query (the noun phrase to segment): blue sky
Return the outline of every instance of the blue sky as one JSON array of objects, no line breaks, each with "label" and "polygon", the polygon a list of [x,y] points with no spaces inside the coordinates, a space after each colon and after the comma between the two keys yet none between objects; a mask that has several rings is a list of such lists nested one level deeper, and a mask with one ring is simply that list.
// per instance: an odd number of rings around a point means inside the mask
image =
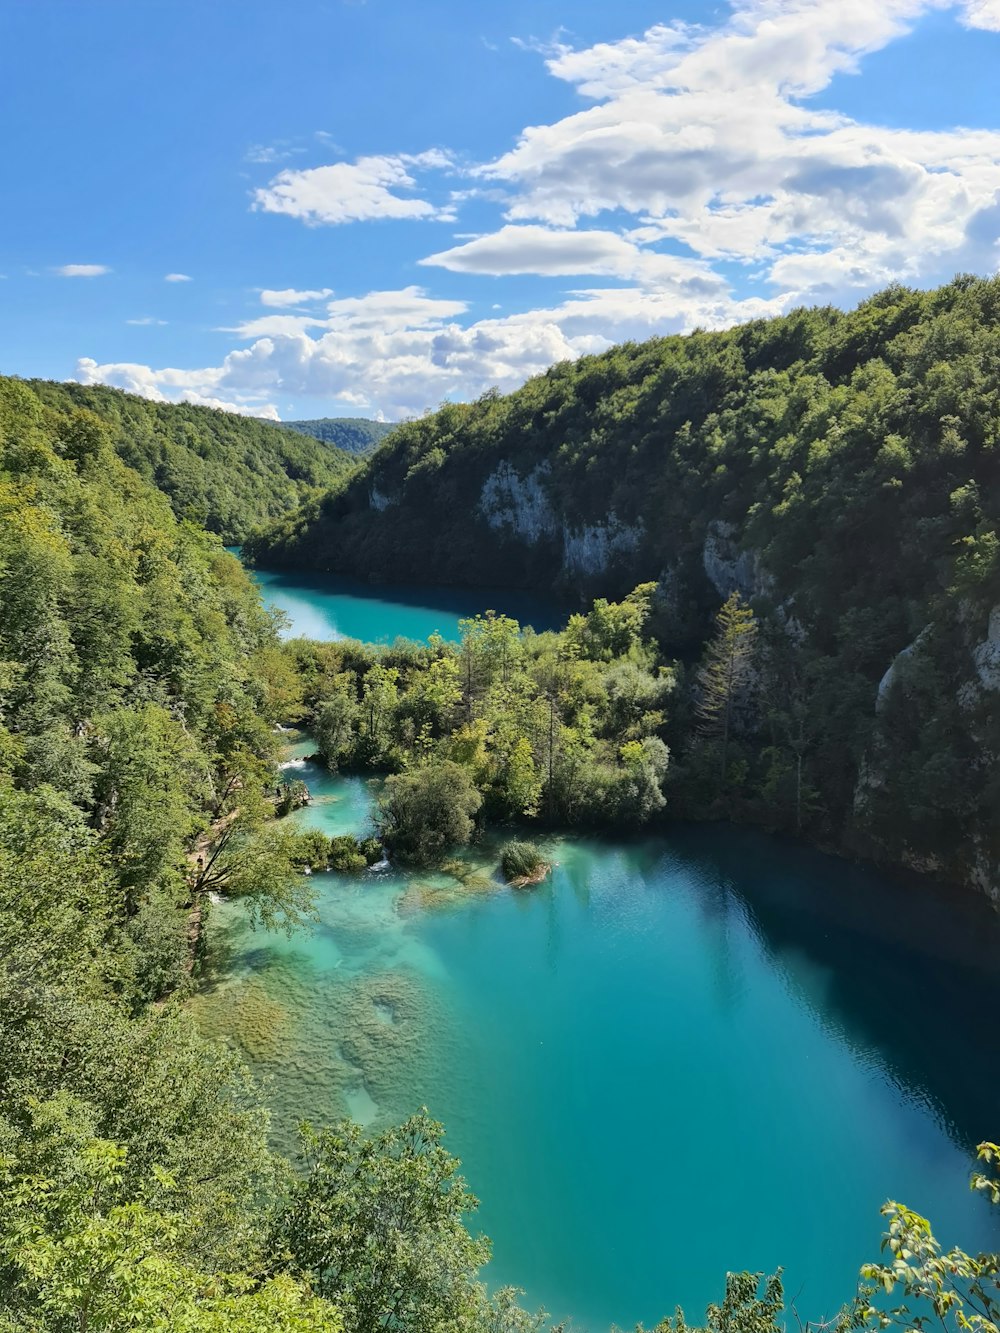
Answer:
[{"label": "blue sky", "polygon": [[0,221],[0,372],[111,383],[153,397],[211,403],[271,417],[359,414],[395,419],[499,385],[507,390],[549,364],[623,339],[732,323],[811,302],[850,305],[893,279],[927,287],[960,271],[996,272],[1000,258],[1000,0],[755,0],[610,4],[605,0],[295,0],[0,0],[0,100],[7,186]]}]

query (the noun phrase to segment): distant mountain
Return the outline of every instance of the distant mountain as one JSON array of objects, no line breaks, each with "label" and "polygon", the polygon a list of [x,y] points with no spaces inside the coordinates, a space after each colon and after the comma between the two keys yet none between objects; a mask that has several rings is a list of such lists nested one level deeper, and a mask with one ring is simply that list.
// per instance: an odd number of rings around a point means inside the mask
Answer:
[{"label": "distant mountain", "polygon": [[366,455],[372,452],[377,445],[394,427],[395,423],[387,423],[361,418],[322,418],[313,420],[283,422],[282,425],[301,434],[307,435],[356,455]]},{"label": "distant mountain", "polygon": [[[252,528],[273,521],[297,507],[319,489],[327,489],[358,467],[354,456],[311,439],[293,436],[275,423],[202,406],[154,402],[110,387],[34,380],[23,382],[44,409],[71,419],[74,412],[88,413],[100,419],[110,444],[122,460],[167,496],[177,517],[191,519],[229,542],[241,542]],[[0,393],[11,382],[0,376]]]}]

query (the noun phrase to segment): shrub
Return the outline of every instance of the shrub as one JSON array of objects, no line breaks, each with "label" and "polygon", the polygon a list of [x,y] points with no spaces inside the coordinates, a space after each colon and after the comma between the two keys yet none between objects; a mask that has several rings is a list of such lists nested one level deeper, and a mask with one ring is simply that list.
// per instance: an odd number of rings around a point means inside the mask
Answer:
[{"label": "shrub", "polygon": [[327,867],[329,847],[325,836],[319,829],[309,829],[295,835],[291,860],[294,865],[300,868],[308,867],[312,870],[323,870]]},{"label": "shrub", "polygon": [[545,873],[548,867],[537,846],[533,843],[514,840],[508,843],[503,848],[501,854],[501,867],[505,878],[510,882],[533,880]]},{"label": "shrub", "polygon": [[368,862],[356,837],[347,834],[333,837],[329,845],[329,858],[331,869],[341,873],[356,873],[367,869]]},{"label": "shrub", "polygon": [[438,864],[450,847],[464,845],[470,841],[474,826],[473,819],[483,801],[466,768],[449,760],[388,778],[380,801],[379,828],[383,841],[391,854],[401,861],[422,865]]}]

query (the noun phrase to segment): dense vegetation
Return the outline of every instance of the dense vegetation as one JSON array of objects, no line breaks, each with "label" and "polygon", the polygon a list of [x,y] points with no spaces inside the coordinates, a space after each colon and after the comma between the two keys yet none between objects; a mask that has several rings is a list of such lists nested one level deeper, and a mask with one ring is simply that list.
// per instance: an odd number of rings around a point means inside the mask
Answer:
[{"label": "dense vegetation", "polygon": [[639,827],[664,806],[662,787],[668,765],[666,704],[676,684],[673,670],[658,660],[654,646],[642,637],[654,585],[645,585],[618,604],[599,599],[587,615],[574,615],[562,633],[523,633],[515,620],[492,612],[463,622],[460,645],[436,637],[426,646],[401,641],[387,649],[346,641],[328,642],[292,641],[286,648],[302,693],[288,714],[306,721],[328,766],[389,773],[380,803],[380,836],[394,859],[419,865],[439,862],[455,847],[468,843],[477,827],[534,820],[557,825]]},{"label": "dense vegetation", "polygon": [[[297,692],[287,661],[252,583],[215,537],[174,516],[166,499],[117,457],[109,424],[86,409],[55,410],[25,383],[0,381],[0,1060],[0,1328],[6,1333],[140,1330],[167,1333],[330,1333],[391,1327],[514,1331],[534,1326],[506,1294],[491,1300],[476,1276],[489,1250],[461,1222],[472,1202],[440,1144],[441,1128],[421,1117],[371,1145],[347,1124],[305,1140],[296,1178],[267,1146],[267,1115],[248,1075],[231,1053],[201,1038],[181,1005],[209,890],[243,897],[253,920],[292,928],[311,913],[309,880],[293,872],[312,858],[310,841],[276,820],[275,721]],[[369,1259],[389,1230],[392,1242],[375,1280]]]},{"label": "dense vegetation", "polygon": [[[0,1331],[13,1333],[526,1333],[540,1327],[507,1290],[490,1296],[478,1276],[489,1246],[467,1228],[474,1202],[441,1142],[442,1129],[422,1114],[374,1138],[349,1123],[304,1133],[295,1172],[270,1152],[260,1095],[232,1053],[200,1037],[181,1004],[208,890],[243,896],[254,920],[293,927],[310,913],[309,881],[294,873],[316,850],[274,816],[293,794],[275,780],[275,720],[311,706],[329,756],[397,768],[401,808],[447,794],[428,823],[441,843],[455,839],[454,813],[503,819],[577,790],[555,774],[576,748],[588,776],[576,801],[635,790],[658,802],[642,765],[663,760],[659,703],[672,684],[642,637],[652,589],[576,618],[562,636],[525,637],[500,616],[470,621],[461,648],[399,646],[374,654],[353,645],[282,645],[240,565],[117,455],[113,426],[85,408],[58,408],[26,384],[0,380],[0,1128]],[[941,1253],[924,1220],[889,1204],[890,1253],[866,1278],[905,1297],[900,1312],[881,1314],[864,1295],[841,1316],[842,1328],[915,1327],[933,1312],[944,1329],[996,1329],[998,1257]],[[706,1314],[712,1333],[777,1333],[782,1317],[781,1279],[732,1275],[723,1303]],[[735,604],[706,663],[706,694],[726,660],[728,633],[747,619]],[[721,695],[704,746],[718,756],[718,722],[731,704]],[[375,847],[341,848],[369,860]],[[992,1179],[974,1181],[996,1201]],[[550,741],[536,739],[547,712]],[[542,777],[531,746],[547,759]]]},{"label": "dense vegetation", "polygon": [[81,408],[103,420],[109,442],[123,461],[167,495],[177,516],[188,519],[231,543],[239,543],[252,528],[282,515],[351,470],[354,459],[337,448],[293,435],[273,423],[195,405],[157,403],[107,387],[29,380],[28,385],[45,408],[64,415]]},{"label": "dense vegetation", "polygon": [[[724,332],[658,339],[559,365],[506,397],[495,393],[400,426],[358,474],[250,542],[254,559],[404,579],[507,582],[619,595],[642,580],[659,581],[651,623],[664,651],[694,666],[678,701],[670,807],[677,813],[750,819],[994,891],[1000,886],[1000,385],[1000,280],[961,279],[934,293],[893,287],[846,314],[830,309],[805,310]],[[725,734],[703,713],[709,663],[701,662],[721,603],[736,590],[756,613],[755,652],[739,659],[739,699],[722,714]],[[699,741],[716,731],[721,762],[703,765]]]},{"label": "dense vegetation", "polygon": [[394,427],[393,423],[388,423],[362,418],[321,418],[310,420],[282,422],[284,427],[332,445],[353,455],[368,455]]}]

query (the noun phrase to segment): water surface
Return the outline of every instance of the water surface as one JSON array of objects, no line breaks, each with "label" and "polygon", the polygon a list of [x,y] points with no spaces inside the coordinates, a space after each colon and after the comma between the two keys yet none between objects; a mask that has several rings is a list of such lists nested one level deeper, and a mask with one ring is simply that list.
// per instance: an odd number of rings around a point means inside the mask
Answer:
[{"label": "water surface", "polygon": [[[319,923],[294,939],[248,930],[238,906],[222,906],[212,922],[213,973],[195,1008],[206,1027],[235,1041],[268,1084],[277,1143],[289,1149],[300,1118],[323,1123],[346,1113],[371,1126],[392,1123],[424,1105],[447,1126],[447,1142],[483,1203],[476,1222],[495,1242],[490,1281],[524,1286],[528,1300],[591,1330],[654,1322],[681,1302],[692,1319],[721,1294],[726,1270],[785,1268],[787,1291],[803,1318],[829,1315],[852,1294],[859,1264],[878,1257],[882,1202],[898,1198],[930,1216],[940,1239],[974,1249],[1000,1243],[994,1216],[966,1186],[976,1141],[1000,1136],[1000,925],[985,905],[911,881],[894,881],[749,830],[681,827],[668,837],[610,841],[556,838],[547,847],[555,869],[537,890],[510,890],[496,876],[497,846],[489,841],[468,855],[458,874],[318,876]],[[380,639],[457,630],[430,589],[419,606],[379,595],[362,601],[357,622],[310,583],[258,574],[268,599],[286,598],[298,633],[336,631]],[[332,776],[311,763],[306,739],[287,758],[317,799],[293,818],[331,833],[367,831],[377,782]],[[515,615],[513,600],[491,603]]]},{"label": "water surface", "polygon": [[[313,932],[292,938],[248,932],[237,909],[223,908],[215,926],[217,980],[198,1001],[206,1025],[236,1036],[260,1073],[270,1076],[277,1140],[288,1149],[303,1115],[322,1122],[347,1113],[370,1125],[391,1124],[424,1104],[441,1120],[482,1205],[477,1224],[495,1241],[491,1281],[525,1286],[529,1300],[592,1330],[655,1320],[681,1302],[692,1316],[720,1295],[726,1269],[783,1267],[801,1315],[824,1316],[850,1296],[859,1264],[878,1255],[881,1202],[897,1197],[931,1216],[940,1237],[974,1247],[998,1241],[988,1207],[967,1187],[972,1145],[1000,1126],[997,929],[991,913],[957,913],[948,900],[744,830],[685,828],[672,837],[630,841],[552,840],[552,879],[537,890],[511,891],[495,878],[496,848],[488,844],[466,858],[473,876],[319,876],[320,922]],[[376,783],[333,777],[303,759],[307,741],[292,760],[318,799],[294,818],[331,832],[365,831]]]},{"label": "water surface", "polygon": [[460,619],[494,609],[540,631],[563,627],[571,607],[554,597],[503,588],[485,589],[446,588],[416,585],[369,585],[362,581],[334,575],[307,576],[300,572],[252,570],[263,592],[265,603],[285,613],[290,622],[285,635],[318,639],[356,638],[367,642],[388,643],[398,636],[421,641],[436,632],[446,639],[458,641]]}]

